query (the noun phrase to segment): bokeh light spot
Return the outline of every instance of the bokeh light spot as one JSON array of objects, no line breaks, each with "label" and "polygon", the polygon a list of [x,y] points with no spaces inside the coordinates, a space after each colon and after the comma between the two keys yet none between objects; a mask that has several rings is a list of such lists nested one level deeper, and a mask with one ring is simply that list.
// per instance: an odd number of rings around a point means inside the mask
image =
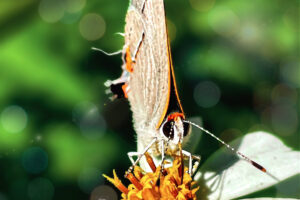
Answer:
[{"label": "bokeh light spot", "polygon": [[4,110],[1,115],[1,121],[2,125],[7,132],[13,133],[17,133],[21,131],[26,127],[27,123],[27,115],[23,108],[19,106],[17,106],[13,105],[15,106],[10,106],[4,109]]},{"label": "bokeh light spot", "polygon": [[282,104],[291,105],[295,105],[297,104],[298,96],[296,89],[292,88],[285,84],[278,84],[273,88],[272,93],[271,95],[273,104]]},{"label": "bokeh light spot", "polygon": [[43,135],[38,135],[40,134],[36,135],[35,139],[37,142],[41,141],[43,137],[41,136]]},{"label": "bokeh light spot", "polygon": [[96,40],[100,38],[104,35],[106,29],[106,25],[104,20],[100,15],[93,13],[88,13],[90,14],[86,14],[81,20],[79,24],[79,30],[82,36],[83,37],[87,40],[92,41]]},{"label": "bokeh light spot", "polygon": [[273,129],[280,135],[284,136],[288,136],[295,133],[296,129],[297,131],[298,123],[297,110],[292,106],[288,105],[280,104],[275,106],[274,106],[271,111],[271,121]]},{"label": "bokeh light spot", "polygon": [[295,61],[290,61],[286,62],[281,66],[280,71],[281,79],[288,84],[289,84],[294,87],[299,88],[300,88],[300,72],[299,61],[293,60]]},{"label": "bokeh light spot", "polygon": [[103,179],[101,175],[101,171],[98,169],[90,167],[87,167],[82,170],[78,178],[78,184],[79,186],[82,191],[89,194],[95,187],[103,182]]},{"label": "bokeh light spot", "polygon": [[220,7],[222,6],[219,7],[213,10],[213,11],[210,15],[209,19],[209,23],[214,31],[219,34],[226,37],[234,35],[239,29],[240,27],[240,21],[237,15],[231,10],[225,7]]},{"label": "bokeh light spot", "polygon": [[38,147],[31,147],[24,152],[22,158],[22,164],[25,170],[29,173],[33,174],[37,174],[42,172],[47,168],[48,164],[48,156],[47,154],[42,148]]},{"label": "bokeh light spot", "polygon": [[239,39],[242,44],[248,47],[255,46],[261,41],[260,38],[260,33],[259,28],[256,24],[252,23],[244,23],[243,26],[242,26],[238,36]]},{"label": "bokeh light spot", "polygon": [[194,92],[194,98],[197,104],[201,107],[205,108],[209,108],[214,106],[219,102],[221,94],[219,87],[213,82],[209,81],[205,81],[200,83],[195,87]]},{"label": "bokeh light spot", "polygon": [[92,191],[90,200],[117,200],[118,198],[118,196],[115,190],[111,187],[107,185],[101,185],[97,187]]},{"label": "bokeh light spot", "polygon": [[54,187],[52,183],[48,179],[39,177],[41,178],[37,178],[31,181],[28,186],[28,195],[30,199],[31,200],[50,200],[53,198],[54,192]]},{"label": "bokeh light spot", "polygon": [[192,8],[194,8],[196,10],[201,12],[211,10],[209,9],[213,8],[214,4],[215,4],[215,0],[189,0],[190,3]]},{"label": "bokeh light spot", "polygon": [[39,13],[42,19],[47,22],[52,23],[59,21],[64,15],[65,7],[64,1],[58,0],[41,0],[39,6]]},{"label": "bokeh light spot", "polygon": [[97,106],[90,102],[82,102],[76,106],[73,112],[73,119],[79,126],[82,134],[89,139],[99,139],[105,132],[106,127],[106,123],[103,117],[101,116]]},{"label": "bokeh light spot", "polygon": [[269,104],[270,94],[272,89],[272,85],[268,82],[262,81],[261,82],[257,82],[257,83],[255,86],[253,98],[253,102],[256,110],[260,111],[265,109]]}]

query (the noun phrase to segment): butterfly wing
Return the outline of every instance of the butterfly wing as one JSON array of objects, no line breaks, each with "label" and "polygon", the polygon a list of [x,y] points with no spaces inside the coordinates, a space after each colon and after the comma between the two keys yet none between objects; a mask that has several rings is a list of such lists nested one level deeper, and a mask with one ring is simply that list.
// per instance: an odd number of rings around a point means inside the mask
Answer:
[{"label": "butterfly wing", "polygon": [[133,114],[134,126],[139,138],[140,137],[144,138],[157,133],[157,126],[165,112],[169,100],[170,68],[168,42],[164,9],[163,0],[147,0],[143,3],[137,0],[132,0],[126,17],[125,36],[125,47],[128,47],[131,55],[135,61],[132,65],[133,67],[128,83],[129,87],[128,97]]}]

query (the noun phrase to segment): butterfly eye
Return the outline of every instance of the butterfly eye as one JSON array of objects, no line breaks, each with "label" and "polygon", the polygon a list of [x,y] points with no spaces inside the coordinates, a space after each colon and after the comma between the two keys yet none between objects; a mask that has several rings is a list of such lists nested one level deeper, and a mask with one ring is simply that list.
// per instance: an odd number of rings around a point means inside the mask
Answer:
[{"label": "butterfly eye", "polygon": [[183,126],[184,130],[184,134],[183,132],[184,137],[188,135],[190,133],[191,129],[191,125],[189,123],[185,122],[183,124],[184,128]]},{"label": "butterfly eye", "polygon": [[172,139],[174,138],[174,122],[172,121],[168,121],[163,125],[162,130],[164,134],[167,138]]}]

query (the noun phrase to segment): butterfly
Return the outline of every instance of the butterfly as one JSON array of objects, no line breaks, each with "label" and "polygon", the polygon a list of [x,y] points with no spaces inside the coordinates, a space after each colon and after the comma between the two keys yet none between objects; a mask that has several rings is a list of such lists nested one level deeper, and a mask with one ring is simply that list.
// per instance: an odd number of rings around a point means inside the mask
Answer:
[{"label": "butterfly", "polygon": [[[189,166],[188,171],[192,175],[192,160],[196,159],[198,164],[200,160],[199,156],[193,155],[189,152],[183,149],[191,133],[191,125],[193,125],[216,139],[238,155],[262,171],[266,171],[262,166],[248,158],[202,127],[187,120],[181,104],[177,88],[171,55],[170,44],[165,17],[164,4],[163,0],[131,0],[130,4],[126,17],[125,34],[124,32],[125,42],[122,52],[123,63],[122,67],[123,71],[121,77],[113,81],[107,81],[105,85],[109,87],[116,98],[128,98],[133,115],[133,120],[134,128],[137,134],[137,152],[128,152],[129,157],[134,166],[140,162],[144,154],[147,152],[154,157],[161,157],[161,165],[164,160],[166,155],[176,155],[181,154],[189,160]],[[136,161],[132,158],[137,155]]]},{"label": "butterfly", "polygon": [[[125,44],[123,50],[123,73],[119,79],[106,83],[118,99],[124,97],[128,98],[133,115],[134,128],[137,134],[137,139],[138,147],[137,152],[130,152],[129,156],[134,165],[138,162],[143,154],[147,152],[154,156],[161,156],[163,161],[165,155],[175,155],[179,153],[180,146],[186,142],[191,132],[191,125],[185,121],[186,117],[183,110],[178,94],[172,62],[170,47],[165,17],[164,5],[163,0],[146,0],[144,1],[132,0],[126,16],[125,35]],[[191,163],[192,155],[187,151],[182,150],[183,155],[188,157]],[[133,156],[138,156],[137,160],[133,161]]]}]

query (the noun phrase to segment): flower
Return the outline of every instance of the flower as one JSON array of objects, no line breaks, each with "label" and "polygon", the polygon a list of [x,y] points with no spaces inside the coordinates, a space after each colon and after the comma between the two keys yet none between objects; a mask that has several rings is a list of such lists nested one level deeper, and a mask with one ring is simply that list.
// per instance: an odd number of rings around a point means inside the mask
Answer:
[{"label": "flower", "polygon": [[154,172],[145,172],[141,167],[135,166],[133,173],[127,173],[126,176],[131,182],[127,189],[121,182],[114,171],[114,179],[104,175],[103,176],[117,187],[122,193],[122,200],[139,200],[143,199],[160,200],[181,200],[192,199],[196,200],[196,192],[200,187],[194,187],[195,183],[187,172],[187,168],[183,167],[183,163],[181,157],[175,157],[173,164],[171,167],[164,169],[160,168],[162,166],[156,167],[150,155],[147,152],[145,155],[148,163],[151,168]]}]

